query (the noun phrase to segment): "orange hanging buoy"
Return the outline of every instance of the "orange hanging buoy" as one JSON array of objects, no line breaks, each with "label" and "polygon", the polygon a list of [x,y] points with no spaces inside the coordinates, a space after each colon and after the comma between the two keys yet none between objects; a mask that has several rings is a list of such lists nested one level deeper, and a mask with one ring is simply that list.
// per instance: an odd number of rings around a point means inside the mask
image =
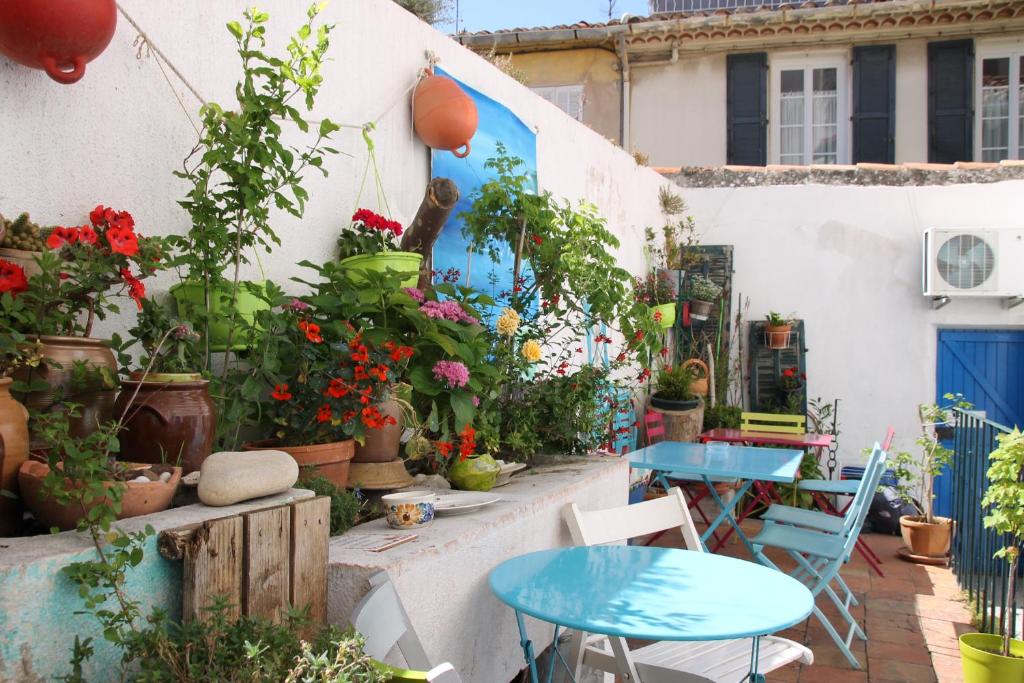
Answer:
[{"label": "orange hanging buoy", "polygon": [[430,148],[450,150],[457,158],[464,158],[470,154],[470,142],[478,127],[478,112],[474,101],[454,80],[448,77],[436,75],[429,75],[418,84],[414,94],[414,124],[417,135]]}]

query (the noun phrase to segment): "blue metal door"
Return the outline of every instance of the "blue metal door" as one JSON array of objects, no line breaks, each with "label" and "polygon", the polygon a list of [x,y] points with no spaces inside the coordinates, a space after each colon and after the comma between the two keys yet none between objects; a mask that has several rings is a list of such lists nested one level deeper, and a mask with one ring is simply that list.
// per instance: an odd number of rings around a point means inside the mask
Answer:
[{"label": "blue metal door", "polygon": [[[937,376],[937,401],[940,405],[947,401],[942,397],[947,393],[961,393],[978,411],[983,411],[988,419],[1009,427],[1024,426],[1024,331],[1012,330],[939,330],[938,335]],[[947,517],[951,510],[950,477],[940,477],[936,482],[935,512]]]}]

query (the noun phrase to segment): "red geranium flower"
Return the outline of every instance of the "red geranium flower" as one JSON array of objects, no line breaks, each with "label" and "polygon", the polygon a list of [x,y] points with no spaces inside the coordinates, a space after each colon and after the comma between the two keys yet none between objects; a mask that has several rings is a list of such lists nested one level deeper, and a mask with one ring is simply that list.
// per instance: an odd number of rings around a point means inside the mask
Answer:
[{"label": "red geranium flower", "polygon": [[298,324],[299,329],[304,332],[308,341],[318,344],[323,342],[323,339],[320,333],[321,329],[318,324],[302,320]]},{"label": "red geranium flower", "polygon": [[330,421],[333,419],[332,408],[327,404],[322,404],[317,413],[316,418],[318,422],[322,423]]},{"label": "red geranium flower", "polygon": [[139,252],[138,238],[131,229],[123,227],[111,227],[106,230],[105,236],[113,252],[130,257],[135,255]]},{"label": "red geranium flower", "polygon": [[283,384],[276,384],[274,390],[271,394],[272,398],[279,401],[287,401],[292,399],[293,395],[289,391],[289,387],[287,383]]},{"label": "red geranium flower", "polygon": [[13,296],[28,289],[28,282],[23,268],[17,264],[0,259],[0,293],[10,292]]},{"label": "red geranium flower", "polygon": [[107,221],[111,227],[129,230],[130,231],[134,230],[135,224],[134,219],[130,213],[126,211],[120,211],[107,218]]},{"label": "red geranium flower", "polygon": [[129,290],[129,295],[136,303],[140,311],[143,309],[142,302],[146,294],[144,284],[132,274],[128,268],[120,268],[120,273]]},{"label": "red geranium flower", "polygon": [[460,460],[463,460],[474,453],[476,449],[475,436],[475,430],[467,423],[460,434],[460,444],[459,448],[460,456]]},{"label": "red geranium flower", "polygon": [[342,398],[350,392],[350,388],[345,382],[345,381],[339,378],[336,378],[331,380],[326,393],[333,398]]},{"label": "red geranium flower", "polygon": [[84,225],[77,228],[78,235],[77,236],[80,243],[91,245],[96,245],[98,241],[98,235],[92,226]]},{"label": "red geranium flower", "polygon": [[445,458],[449,457],[454,447],[454,445],[450,442],[442,441],[438,441],[435,445],[440,455]]},{"label": "red geranium flower", "polygon": [[108,209],[102,205],[98,205],[89,213],[89,219],[93,226],[98,227],[106,222],[105,214]]},{"label": "red geranium flower", "polygon": [[47,246],[52,250],[59,249],[66,245],[70,245],[76,243],[79,238],[79,233],[77,228],[59,227],[55,227],[47,239]]}]

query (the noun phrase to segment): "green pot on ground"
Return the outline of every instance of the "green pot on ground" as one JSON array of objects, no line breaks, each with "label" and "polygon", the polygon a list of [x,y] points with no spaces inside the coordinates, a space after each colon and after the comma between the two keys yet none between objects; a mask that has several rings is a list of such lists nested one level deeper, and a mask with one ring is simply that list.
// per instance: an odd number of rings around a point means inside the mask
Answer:
[{"label": "green pot on ground", "polygon": [[650,307],[652,318],[659,312],[660,314],[659,324],[662,329],[669,329],[675,324],[676,316],[676,303],[668,303]]},{"label": "green pot on ground", "polygon": [[[269,309],[269,304],[258,296],[253,294],[240,283],[236,299],[236,306],[240,324],[236,326],[234,335],[229,335],[231,326],[228,321],[211,321],[209,328],[209,340],[211,350],[220,352],[228,350],[228,338],[231,336],[231,350],[243,350],[249,345],[244,328],[253,322],[258,312]],[[205,330],[196,313],[206,310],[205,292],[203,284],[195,282],[183,282],[172,287],[170,291],[176,302],[178,315],[193,322],[196,331],[201,333]],[[210,303],[211,313],[215,315],[221,311],[227,309],[231,299],[230,285],[224,285],[213,292]],[[248,283],[265,290],[265,283],[261,282]]]},{"label": "green pot on ground", "polygon": [[500,472],[500,467],[492,456],[486,455],[472,456],[458,462],[451,467],[448,474],[448,479],[456,489],[467,491],[489,491],[494,485]]},{"label": "green pot on ground", "polygon": [[1010,645],[1011,657],[1004,657],[1000,654],[1002,647],[1002,636],[982,633],[969,633],[960,636],[959,644],[965,683],[1018,683],[1024,681],[1024,641],[1011,638]]},{"label": "green pot on ground", "polygon": [[367,279],[364,272],[387,273],[389,270],[408,275],[401,282],[401,287],[415,287],[418,281],[420,268],[423,258],[421,254],[410,252],[392,251],[375,254],[360,254],[342,259],[340,263],[341,268],[347,273],[352,281],[356,283],[365,283]]}]

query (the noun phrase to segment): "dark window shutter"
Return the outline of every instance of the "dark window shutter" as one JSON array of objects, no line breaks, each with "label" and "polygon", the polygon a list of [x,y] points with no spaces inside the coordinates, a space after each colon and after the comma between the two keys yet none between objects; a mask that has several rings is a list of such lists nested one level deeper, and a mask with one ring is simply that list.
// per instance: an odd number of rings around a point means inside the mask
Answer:
[{"label": "dark window shutter", "polygon": [[974,49],[972,40],[959,40],[928,43],[928,162],[948,163],[973,160],[973,93]]},{"label": "dark window shutter", "polygon": [[852,118],[853,162],[894,163],[895,119],[895,45],[879,45],[855,47],[853,51],[853,114]]},{"label": "dark window shutter", "polygon": [[727,56],[727,164],[762,166],[767,163],[767,53],[751,53],[747,54],[731,54]]}]

